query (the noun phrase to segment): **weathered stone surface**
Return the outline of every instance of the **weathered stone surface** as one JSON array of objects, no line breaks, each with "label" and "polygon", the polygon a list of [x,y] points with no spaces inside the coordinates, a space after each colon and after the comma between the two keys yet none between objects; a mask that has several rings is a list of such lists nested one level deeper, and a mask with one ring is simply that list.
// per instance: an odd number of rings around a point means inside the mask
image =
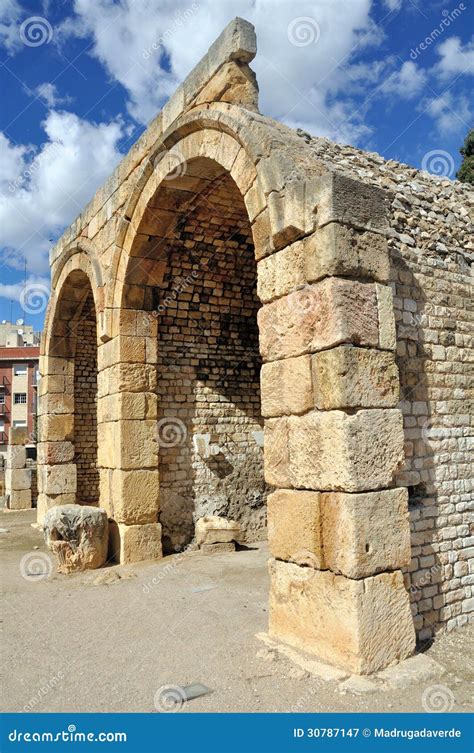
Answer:
[{"label": "weathered stone surface", "polygon": [[8,495],[8,508],[12,510],[16,510],[29,509],[32,507],[32,494],[31,489],[24,489],[20,490],[11,490]]},{"label": "weathered stone surface", "polygon": [[261,302],[266,303],[287,294],[306,283],[305,268],[305,248],[302,241],[293,244],[260,261],[257,266],[257,292]]},{"label": "weathered stone surface", "polygon": [[388,226],[386,203],[386,195],[383,190],[363,182],[349,178],[338,173],[329,173],[321,178],[315,190],[318,226],[321,227],[330,222],[337,222],[349,224],[357,228],[387,232]]},{"label": "weathered stone surface", "polygon": [[337,493],[322,493],[321,498],[322,537],[324,549],[324,566],[334,572],[342,574],[350,578],[363,578],[383,571],[396,570],[407,566],[410,562],[411,553],[410,544],[410,530],[408,512],[408,494],[406,489],[401,488],[357,494]]},{"label": "weathered stone surface", "polygon": [[156,522],[159,508],[159,477],[158,470],[133,470],[129,471],[114,469],[112,473],[110,496],[113,517],[117,522],[132,525]]},{"label": "weathered stone surface", "polygon": [[265,448],[264,459],[264,463],[265,481],[272,486],[286,488],[291,487],[289,463],[289,420],[286,418],[268,419],[265,420],[264,436],[264,444]]},{"label": "weathered stone surface", "polygon": [[379,324],[379,348],[396,351],[396,334],[394,313],[392,292],[390,287],[381,285],[376,282],[376,289]]},{"label": "weathered stone surface", "polygon": [[24,468],[26,461],[26,448],[23,446],[8,445],[7,447],[6,464],[7,468],[16,469],[20,469]]},{"label": "weathered stone surface", "polygon": [[19,490],[26,490],[31,488],[31,470],[24,468],[21,469],[17,468],[9,468],[7,467],[5,471],[5,484],[7,492]]},{"label": "weathered stone surface", "polygon": [[98,508],[76,505],[63,505],[51,508],[46,514],[43,525],[46,544],[57,556],[59,561],[58,572],[66,573],[101,567],[107,559],[108,535],[108,522],[106,512]]},{"label": "weathered stone surface", "polygon": [[322,550],[320,496],[319,492],[312,492],[281,489],[269,495],[267,499],[268,533],[269,546],[272,556],[278,559],[294,562],[301,565],[308,565],[314,568],[324,568]]},{"label": "weathered stone surface", "polygon": [[38,477],[41,477],[41,488],[43,493],[51,495],[66,494],[76,492],[77,486],[77,469],[76,464],[69,463],[60,465],[41,465],[38,469]]},{"label": "weathered stone surface", "polygon": [[311,375],[311,363],[309,354],[302,356],[263,364],[261,371],[261,393],[262,415],[268,417],[303,413],[312,408],[314,404]]},{"label": "weathered stone surface", "polygon": [[398,371],[393,354],[374,349],[360,348],[343,345],[311,356],[315,408],[326,410],[337,408],[384,407],[395,407],[399,399],[399,380]]},{"label": "weathered stone surface", "polygon": [[160,523],[150,523],[142,525],[127,525],[118,523],[111,529],[112,543],[114,551],[118,552],[118,558],[121,564],[127,564],[142,561],[162,558],[162,546],[161,541],[162,529]]},{"label": "weathered stone surface", "polygon": [[231,542],[211,543],[207,544],[205,543],[200,546],[200,550],[201,550],[203,554],[208,555],[221,554],[230,552],[235,551],[235,544],[232,540]]},{"label": "weathered stone surface", "polygon": [[59,442],[41,442],[37,444],[37,459],[39,464],[50,465],[72,462],[74,456],[74,446],[72,442]]},{"label": "weathered stone surface", "polygon": [[234,541],[239,538],[241,532],[241,528],[238,522],[219,516],[205,516],[197,520],[195,528],[196,541],[199,546],[222,543],[226,543]]},{"label": "weathered stone surface", "polygon": [[316,351],[346,342],[361,345],[378,347],[379,341],[377,304],[374,284],[336,278],[329,278],[315,284],[307,286],[271,303],[265,305],[260,309],[258,317],[260,332],[260,349],[264,361],[271,361]]},{"label": "weathered stone surface", "polygon": [[385,573],[361,580],[355,580],[331,573],[273,560],[270,564],[271,577],[269,627],[270,635],[280,639],[299,649],[315,654],[323,660],[357,674],[369,674],[411,655],[415,647],[415,635],[408,597],[401,572]]},{"label": "weathered stone surface", "polygon": [[312,235],[293,245],[301,249],[305,261],[304,272],[307,282],[314,282],[329,275],[356,277],[360,279],[375,280],[385,283],[389,278],[390,266],[387,239],[380,234],[366,230],[358,230],[343,224],[332,222],[320,228]]},{"label": "weathered stone surface", "polygon": [[[289,456],[288,461],[280,450],[278,471],[280,477],[288,476],[292,481],[287,486],[309,489],[356,491],[371,490],[389,486],[397,469],[403,461],[403,429],[401,413],[396,409],[382,410],[359,410],[351,416],[342,411],[312,412],[300,417],[293,416],[289,418]],[[282,426],[273,426],[273,435],[282,438]],[[272,452],[276,455],[276,451],[272,446]],[[273,444],[271,436],[268,443]]]}]

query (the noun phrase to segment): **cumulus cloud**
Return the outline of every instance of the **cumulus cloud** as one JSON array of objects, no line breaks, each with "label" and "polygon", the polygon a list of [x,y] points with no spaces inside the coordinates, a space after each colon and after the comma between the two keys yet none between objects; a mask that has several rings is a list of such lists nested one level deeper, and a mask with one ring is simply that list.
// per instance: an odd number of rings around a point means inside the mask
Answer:
[{"label": "cumulus cloud", "polygon": [[442,80],[446,80],[460,74],[474,74],[474,39],[470,42],[463,45],[459,37],[450,37],[438,46],[437,51],[441,59],[436,67],[436,71]]},{"label": "cumulus cloud", "polygon": [[50,281],[48,277],[35,275],[28,275],[24,281],[8,284],[0,283],[0,297],[6,298],[20,303],[24,303],[25,290],[29,290],[34,294],[35,291],[44,295],[50,287]]},{"label": "cumulus cloud", "polygon": [[0,245],[3,249],[0,259],[10,267],[22,268],[23,260],[27,258],[29,270],[39,274],[47,270],[47,257],[51,239],[60,233],[79,213],[121,158],[118,143],[122,135],[122,126],[117,122],[94,124],[81,119],[74,113],[53,111],[49,112],[42,125],[47,138],[39,149],[27,146],[16,146],[4,135],[0,133]]},{"label": "cumulus cloud", "polygon": [[0,42],[7,52],[14,52],[21,44],[18,28],[18,22],[22,14],[21,8],[17,0],[0,0]]},{"label": "cumulus cloud", "polygon": [[64,42],[69,35],[91,35],[93,39],[92,53],[105,67],[112,79],[120,81],[129,94],[129,113],[140,123],[148,122],[203,55],[227,23],[238,14],[256,25],[259,53],[252,65],[257,74],[261,92],[261,109],[265,113],[316,133],[347,141],[357,141],[368,129],[353,115],[354,108],[350,92],[360,82],[363,68],[356,66],[357,53],[367,46],[380,40],[380,31],[370,19],[371,0],[339,0],[317,4],[310,0],[276,3],[233,0],[218,3],[213,0],[200,0],[193,4],[186,0],[144,0],[140,3],[124,0],[118,5],[105,0],[74,0],[75,19],[70,19],[57,30],[57,39]]},{"label": "cumulus cloud", "polygon": [[383,93],[389,95],[394,95],[400,98],[409,100],[414,98],[422,91],[426,84],[427,78],[426,72],[411,61],[405,61],[399,70],[389,75],[381,87]]},{"label": "cumulus cloud", "polygon": [[48,82],[43,82],[34,89],[34,95],[41,99],[48,107],[52,109],[62,104],[67,104],[72,101],[72,97],[68,96],[60,96],[55,84]]},{"label": "cumulus cloud", "polygon": [[440,134],[444,136],[467,132],[473,120],[474,115],[467,97],[463,95],[456,96],[448,91],[437,97],[432,98],[422,103],[423,107],[426,111],[433,119]]}]

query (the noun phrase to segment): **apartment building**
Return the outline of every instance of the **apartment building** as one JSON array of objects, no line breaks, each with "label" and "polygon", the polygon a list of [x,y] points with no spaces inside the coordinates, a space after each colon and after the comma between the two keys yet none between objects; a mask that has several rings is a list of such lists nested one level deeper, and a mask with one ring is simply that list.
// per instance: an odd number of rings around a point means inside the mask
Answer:
[{"label": "apartment building", "polygon": [[[34,457],[35,451],[35,442],[38,372],[39,356],[39,344],[23,344],[23,332],[8,332],[6,340],[10,344],[5,346],[0,345],[0,455],[6,456],[9,427],[27,427],[29,440],[28,445],[30,456]],[[34,342],[35,336],[25,338]],[[20,329],[16,324],[9,327]]]}]

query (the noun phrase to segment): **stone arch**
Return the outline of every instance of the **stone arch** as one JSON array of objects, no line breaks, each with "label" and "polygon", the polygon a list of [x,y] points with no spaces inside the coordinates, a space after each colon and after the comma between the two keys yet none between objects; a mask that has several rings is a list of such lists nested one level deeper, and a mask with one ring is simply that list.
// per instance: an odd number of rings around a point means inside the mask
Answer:
[{"label": "stone arch", "polygon": [[39,438],[38,449],[39,475],[38,520],[42,521],[45,513],[51,506],[68,503],[99,504],[99,478],[97,466],[97,346],[99,334],[97,312],[102,303],[102,289],[100,271],[91,246],[86,247],[71,246],[65,259],[53,270],[52,281],[53,289],[48,308],[44,335],[41,345],[40,363]]},{"label": "stone arch", "polygon": [[[134,209],[118,263],[113,308],[117,325],[116,336],[102,348],[111,353],[110,373],[117,373],[121,382],[120,394],[108,396],[109,403],[114,403],[117,421],[108,421],[109,438],[115,432],[117,452],[112,468],[104,469],[104,487],[109,490],[110,507],[120,497],[120,509],[111,510],[121,535],[120,558],[142,556],[144,552],[132,554],[126,539],[138,536],[138,526],[154,541],[147,553],[157,556],[159,531],[158,516],[166,514],[160,502],[159,463],[166,451],[156,430],[166,418],[160,397],[160,356],[162,349],[157,341],[164,328],[159,327],[163,307],[156,294],[160,285],[162,294],[167,264],[165,257],[179,234],[185,232],[185,227],[176,227],[190,211],[198,212],[196,204],[221,202],[221,212],[226,201],[234,206],[226,212],[234,221],[240,245],[229,238],[229,243],[239,247],[233,254],[247,280],[252,277],[252,291],[246,290],[244,298],[253,311],[253,328],[246,317],[235,311],[238,306],[228,306],[233,328],[247,328],[254,352],[259,362],[256,317],[258,302],[255,294],[256,276],[256,260],[269,245],[269,238],[255,231],[255,220],[265,209],[265,196],[257,185],[257,171],[239,142],[228,134],[214,129],[186,135],[165,153],[159,153],[155,159],[156,168],[148,175]],[[251,440],[247,444],[248,467],[261,465],[261,480],[252,491],[253,498],[263,495],[262,419],[258,397],[258,416],[250,416],[250,397],[244,410],[242,401],[240,415],[228,416],[228,420],[240,421]],[[168,546],[181,547],[189,542],[191,535],[184,535],[182,540],[172,541],[165,531]],[[221,388],[229,390],[232,382],[236,391],[237,383],[221,374]],[[140,436],[140,448],[135,444],[135,458],[131,457],[130,438]],[[167,463],[161,464],[161,495],[163,499]],[[254,392],[259,393],[259,369],[253,369]],[[226,476],[224,453],[219,453],[221,465],[215,472]],[[220,343],[222,352],[230,350],[221,330]],[[204,443],[211,441],[211,433],[200,431],[199,436]],[[221,284],[229,290],[232,282],[226,278]],[[246,254],[246,266],[239,257],[239,251]],[[215,314],[219,307],[214,300]]]}]

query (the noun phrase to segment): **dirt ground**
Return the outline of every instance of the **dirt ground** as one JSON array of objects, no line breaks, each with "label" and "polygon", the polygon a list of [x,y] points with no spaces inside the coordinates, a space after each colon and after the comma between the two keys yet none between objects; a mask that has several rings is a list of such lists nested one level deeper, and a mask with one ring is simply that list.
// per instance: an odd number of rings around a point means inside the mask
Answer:
[{"label": "dirt ground", "polygon": [[184,704],[186,712],[321,712],[425,712],[427,699],[431,695],[432,710],[472,711],[473,658],[468,656],[468,647],[473,645],[473,626],[439,637],[425,654],[439,664],[439,676],[411,681],[407,687],[346,689],[341,680],[328,680],[313,676],[254,637],[267,629],[268,555],[264,545],[235,553],[204,556],[199,553],[171,556],[158,563],[108,567],[99,571],[58,576],[54,560],[44,545],[41,532],[31,527],[35,511],[0,513],[3,605],[2,635],[2,711],[143,712],[167,710],[162,688],[169,685],[181,688],[199,682],[213,691]]}]

